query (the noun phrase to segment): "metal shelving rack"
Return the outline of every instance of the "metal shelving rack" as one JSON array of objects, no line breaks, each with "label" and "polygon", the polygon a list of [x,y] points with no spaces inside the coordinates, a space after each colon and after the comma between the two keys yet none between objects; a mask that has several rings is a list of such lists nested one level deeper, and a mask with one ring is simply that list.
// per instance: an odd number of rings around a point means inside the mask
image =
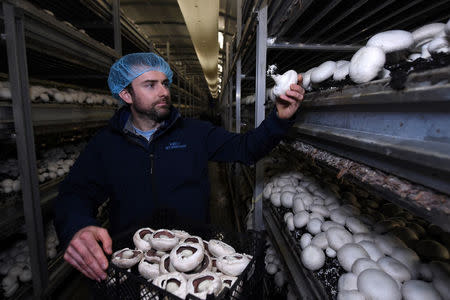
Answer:
[{"label": "metal shelving rack", "polygon": [[[47,13],[30,2],[22,0],[0,0],[0,13],[2,36],[6,43],[8,67],[2,63],[2,72],[8,68],[8,76],[1,79],[9,79],[11,86],[12,102],[3,101],[0,106],[0,114],[3,122],[0,136],[3,143],[15,142],[18,155],[22,186],[22,204],[8,210],[8,215],[0,224],[6,233],[15,234],[25,221],[33,273],[33,282],[16,293],[15,297],[22,298],[33,294],[33,299],[41,299],[49,296],[56,286],[72,269],[65,264],[49,269],[45,252],[43,221],[49,210],[49,203],[57,194],[57,180],[39,186],[37,179],[35,145],[36,135],[70,132],[104,126],[116,108],[106,106],[94,105],[52,104],[31,103],[29,95],[29,80],[43,84],[56,82],[62,86],[68,82],[76,86],[82,86],[92,90],[99,88],[107,93],[106,84],[107,75],[113,62],[120,57],[122,50],[134,52],[139,51],[147,51],[153,47],[150,41],[137,27],[134,23],[120,13],[119,0],[114,0],[111,5],[106,1],[82,1],[81,10],[93,12],[99,16],[99,20],[113,20],[114,25],[111,29],[114,49]],[[172,86],[172,98],[175,106],[181,109],[185,115],[195,117],[207,101],[207,95],[196,87],[194,78],[187,79],[184,73],[171,64],[174,74],[174,82]],[[57,1],[59,5],[68,3]],[[125,41],[123,46],[121,39]]]},{"label": "metal shelving rack", "polygon": [[[290,137],[293,141],[311,148],[311,153],[303,153],[307,157],[337,172],[344,171],[323,157],[325,153],[366,169],[378,172],[394,182],[403,182],[426,197],[408,198],[388,185],[376,185],[355,173],[352,182],[440,226],[446,231],[450,230],[449,152],[450,148],[449,103],[450,88],[448,76],[450,70],[448,66],[442,68],[409,75],[405,84],[405,89],[400,91],[390,88],[388,80],[378,80],[365,84],[308,93],[297,115],[297,120]],[[254,92],[257,100],[254,106],[255,128],[264,118],[264,104],[266,81],[266,66],[276,63],[280,74],[290,69],[303,72],[328,60],[349,59],[374,33],[394,29],[413,30],[419,26],[435,22],[448,22],[450,5],[448,1],[427,2],[423,0],[373,1],[314,1],[248,0],[238,6],[238,31],[234,46],[229,52],[234,54],[227,61],[227,66],[222,88],[221,102],[229,108],[227,115],[229,125],[235,120],[235,130],[239,133],[241,126],[241,109],[249,108],[241,105],[241,99]],[[253,197],[256,228],[265,228],[275,240],[297,289],[297,295],[308,298],[306,291],[315,287],[306,280],[297,281],[302,270],[292,253],[285,251],[286,243],[268,211],[262,209],[262,166],[257,163]],[[247,18],[244,26],[239,18],[243,15]],[[231,103],[236,101],[236,108],[233,114]],[[322,156],[312,154],[319,152]]]}]

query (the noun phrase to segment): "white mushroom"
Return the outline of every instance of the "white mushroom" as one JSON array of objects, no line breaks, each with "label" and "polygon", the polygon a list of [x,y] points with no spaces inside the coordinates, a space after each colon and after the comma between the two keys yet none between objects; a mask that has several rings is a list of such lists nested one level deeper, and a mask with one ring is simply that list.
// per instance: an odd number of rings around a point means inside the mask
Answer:
[{"label": "white mushroom", "polygon": [[271,76],[275,82],[275,86],[272,89],[274,96],[278,97],[284,94],[290,89],[290,85],[292,84],[296,84],[298,80],[298,76],[297,72],[293,70],[289,70],[282,75],[271,75]]},{"label": "white mushroom", "polygon": [[414,44],[414,40],[413,36],[410,32],[402,30],[391,30],[376,34],[369,39],[366,46],[371,47],[378,47],[382,49],[386,53],[388,53],[401,50],[405,50],[409,48]]},{"label": "white mushroom", "polygon": [[309,233],[305,233],[301,236],[300,241],[300,245],[302,249],[303,249],[310,245],[310,244],[312,240],[312,235]]},{"label": "white mushroom", "polygon": [[337,256],[337,252],[333,249],[329,247],[327,247],[325,251],[326,255],[331,258],[333,258]]},{"label": "white mushroom", "polygon": [[408,268],[396,259],[389,257],[382,257],[384,258],[380,258],[377,262],[380,268],[389,275],[396,280],[401,283],[407,281],[411,279],[411,274]]},{"label": "white mushroom", "polygon": [[442,299],[437,291],[432,284],[423,281],[417,280],[411,280],[404,283],[401,288],[403,299],[408,300],[421,300],[425,299],[430,300],[438,300]]},{"label": "white mushroom", "polygon": [[294,226],[297,228],[301,228],[305,226],[308,223],[309,219],[309,213],[305,211],[301,211],[301,212],[296,213],[293,218]]},{"label": "white mushroom", "polygon": [[326,234],[328,241],[329,246],[334,250],[337,251],[343,246],[346,244],[351,243],[353,242],[353,238],[351,234],[345,229],[344,228],[332,227],[332,228],[327,229]]},{"label": "white mushroom", "polygon": [[411,273],[413,279],[417,277],[418,273],[418,269],[420,265],[420,259],[416,253],[412,250],[408,248],[402,248],[396,247],[396,249],[395,247],[390,255],[391,257],[396,259],[406,266],[409,270]]},{"label": "white mushroom", "polygon": [[438,37],[434,39],[429,43],[427,48],[429,53],[445,53],[449,52],[449,43],[446,37]]},{"label": "white mushroom", "polygon": [[358,258],[353,264],[351,270],[354,274],[358,275],[364,271],[368,269],[380,269],[376,262],[375,262],[369,258]]},{"label": "white mushroom", "polygon": [[312,68],[310,69],[304,73],[303,74],[302,87],[306,90],[310,90],[311,88],[310,83],[311,85],[311,74],[314,70],[316,68]]},{"label": "white mushroom", "polygon": [[433,37],[440,32],[445,29],[445,24],[443,23],[432,23],[423,26],[413,31],[412,34],[414,41],[416,44],[424,40],[429,39]]},{"label": "white mushroom", "polygon": [[345,225],[346,220],[349,216],[348,212],[345,211],[341,209],[335,209],[330,212],[330,219],[335,222],[342,225]]},{"label": "white mushroom", "polygon": [[331,77],[334,73],[336,69],[336,62],[332,61],[326,61],[319,66],[314,69],[311,74],[311,82],[314,83],[319,83],[326,80]]},{"label": "white mushroom", "polygon": [[286,191],[282,192],[280,197],[281,201],[281,205],[286,208],[292,208],[293,204],[293,199],[295,194],[293,192],[289,191]]},{"label": "white mushroom", "polygon": [[280,207],[281,205],[281,193],[277,192],[272,192],[271,197],[270,195],[270,200],[273,206],[274,205],[276,207]]},{"label": "white mushroom", "polygon": [[383,253],[376,244],[370,241],[369,241],[364,240],[357,243],[364,248],[369,255],[370,257],[373,261],[377,261],[381,258],[385,256],[384,255]]},{"label": "white mushroom", "polygon": [[321,230],[325,232],[329,229],[333,227],[345,228],[342,225],[337,223],[333,221],[326,221],[322,223]]},{"label": "white mushroom", "polygon": [[358,276],[357,283],[358,290],[368,299],[377,300],[401,300],[402,297],[398,286],[395,280],[383,271],[374,269],[367,269]]},{"label": "white mushroom", "polygon": [[358,50],[353,56],[350,63],[349,72],[350,78],[356,83],[363,83],[368,82],[375,78],[379,72],[383,67],[386,60],[385,53],[381,48],[377,47],[367,47],[367,46]]},{"label": "white mushroom", "polygon": [[313,245],[310,245],[303,249],[301,256],[302,264],[307,268],[310,270],[314,271],[319,269],[322,268],[325,262],[325,256],[322,250],[318,247]]},{"label": "white mushroom", "polygon": [[349,73],[349,70],[350,62],[345,60],[341,60],[336,62],[336,69],[333,75],[333,79],[336,81],[339,81],[344,80]]},{"label": "white mushroom", "polygon": [[320,227],[321,229],[322,222],[320,219],[314,218],[312,219],[310,219],[307,225],[307,229],[310,233],[315,235],[322,231],[321,230]]},{"label": "white mushroom", "polygon": [[350,272],[355,261],[360,258],[369,258],[369,256],[367,252],[359,244],[353,243],[348,243],[341,247],[337,252],[337,257],[341,266],[347,271]]},{"label": "white mushroom", "polygon": [[345,291],[339,292],[337,296],[337,300],[366,300],[365,296],[363,294],[356,290],[351,290],[349,291]]},{"label": "white mushroom", "polygon": [[353,273],[343,273],[345,274],[341,275],[338,281],[338,289],[340,293],[342,291],[357,290],[357,276]]},{"label": "white mushroom", "polygon": [[328,241],[325,232],[320,232],[311,240],[311,244],[316,246],[324,250],[328,247]]},{"label": "white mushroom", "polygon": [[358,219],[354,217],[348,217],[346,220],[346,225],[349,230],[353,233],[368,233],[369,231],[368,227],[364,224]]}]

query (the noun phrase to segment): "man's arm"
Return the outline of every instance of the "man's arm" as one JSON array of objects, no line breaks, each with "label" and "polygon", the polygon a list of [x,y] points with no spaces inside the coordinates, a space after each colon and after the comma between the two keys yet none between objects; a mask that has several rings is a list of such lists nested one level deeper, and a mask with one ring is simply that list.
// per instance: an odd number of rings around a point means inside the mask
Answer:
[{"label": "man's arm", "polygon": [[[54,203],[55,221],[55,226],[62,245],[67,246],[64,256],[65,260],[85,275],[91,279],[98,280],[106,278],[105,270],[107,266],[107,260],[104,254],[103,250],[110,255],[111,251],[111,238],[106,230],[98,226],[95,217],[97,208],[106,198],[106,192],[104,188],[104,177],[96,149],[96,137],[94,137],[79,157],[66,178],[60,187],[59,195]],[[99,241],[102,241],[103,251],[99,244]]]},{"label": "man's arm", "polygon": [[298,77],[299,83],[291,85],[290,90],[283,95],[276,99],[276,107],[257,128],[244,134],[239,134],[228,132],[224,128],[212,126],[208,131],[206,144],[208,149],[208,155],[210,160],[219,161],[238,161],[247,164],[252,164],[267,154],[273,149],[292,126],[296,120],[293,118],[303,99],[304,93],[304,89],[300,87],[302,78],[300,74]]}]

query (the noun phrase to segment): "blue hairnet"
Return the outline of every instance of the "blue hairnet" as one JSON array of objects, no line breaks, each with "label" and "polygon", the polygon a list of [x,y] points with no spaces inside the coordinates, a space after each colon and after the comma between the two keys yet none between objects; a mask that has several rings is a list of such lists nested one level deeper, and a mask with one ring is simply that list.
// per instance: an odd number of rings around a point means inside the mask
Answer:
[{"label": "blue hairnet", "polygon": [[143,53],[136,53],[125,55],[113,64],[110,70],[108,80],[108,84],[112,94],[117,99],[121,100],[119,93],[131,83],[136,78],[146,72],[151,71],[159,71],[165,74],[171,84],[172,82],[173,73],[168,63],[162,58],[154,53],[148,52]]}]

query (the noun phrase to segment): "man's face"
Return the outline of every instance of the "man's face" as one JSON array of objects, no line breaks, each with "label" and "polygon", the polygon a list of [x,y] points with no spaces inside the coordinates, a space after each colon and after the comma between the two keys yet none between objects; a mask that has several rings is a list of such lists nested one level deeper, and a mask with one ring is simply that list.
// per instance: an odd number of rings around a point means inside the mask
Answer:
[{"label": "man's face", "polygon": [[133,93],[131,93],[131,100],[126,102],[130,104],[132,109],[138,114],[145,116],[159,123],[168,118],[170,114],[170,106],[171,104],[169,86],[169,81],[164,73],[157,71],[149,71],[132,80]]}]

